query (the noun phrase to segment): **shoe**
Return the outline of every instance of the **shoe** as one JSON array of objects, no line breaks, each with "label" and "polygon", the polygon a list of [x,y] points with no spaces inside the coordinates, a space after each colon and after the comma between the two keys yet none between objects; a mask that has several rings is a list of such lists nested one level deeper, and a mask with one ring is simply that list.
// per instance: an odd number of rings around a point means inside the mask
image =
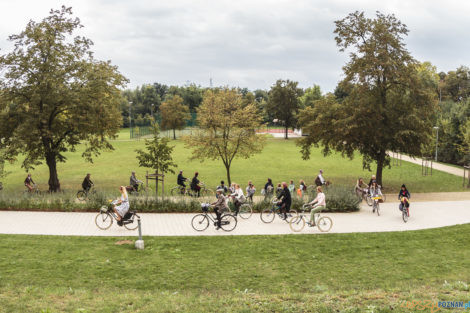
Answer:
[{"label": "shoe", "polygon": [[221,227],[219,226],[217,226],[216,229],[217,230],[221,229]]},{"label": "shoe", "polygon": [[372,212],[375,213],[375,209],[374,208]]},{"label": "shoe", "polygon": [[123,222],[122,221],[118,221],[117,223],[119,226],[123,226]]}]

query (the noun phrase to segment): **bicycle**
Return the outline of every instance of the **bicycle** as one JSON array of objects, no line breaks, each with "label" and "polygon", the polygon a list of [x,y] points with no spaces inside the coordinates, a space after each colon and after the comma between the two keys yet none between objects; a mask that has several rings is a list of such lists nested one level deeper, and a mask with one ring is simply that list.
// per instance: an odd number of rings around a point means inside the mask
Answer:
[{"label": "bicycle", "polygon": [[[206,187],[205,183],[203,182],[201,182],[198,184],[200,188],[199,192],[199,196],[207,197],[210,196],[214,196],[214,191]],[[190,189],[188,191],[187,189],[187,194],[192,197],[198,197],[198,193],[196,190]]]},{"label": "bicycle", "polygon": [[402,208],[401,210],[399,205],[399,208],[402,212],[402,218],[405,223],[408,221],[410,215],[409,214],[409,203],[410,203],[408,198],[406,197],[401,197],[400,202],[401,200]]},{"label": "bicycle", "polygon": [[317,226],[321,232],[328,232],[332,228],[333,222],[331,218],[327,216],[321,216],[319,212],[314,214],[315,225],[312,225],[310,218],[310,213],[305,213],[308,207],[312,208],[309,204],[304,204],[303,207],[302,212],[295,216],[290,219],[289,224],[292,231],[297,232],[302,231],[306,224],[312,227]]},{"label": "bicycle", "polygon": [[[274,219],[276,214],[282,219],[288,222],[287,218],[285,219],[283,217],[283,213],[279,212],[281,207],[277,198],[271,201],[272,205],[271,208],[267,208],[262,211],[260,215],[260,219],[265,223],[269,223],[273,222]],[[287,214],[287,217],[298,216],[297,215],[297,211],[292,209],[291,208]]]},{"label": "bicycle", "polygon": [[[210,204],[206,203],[202,203],[201,208],[203,213],[200,213],[194,216],[191,221],[191,225],[193,229],[200,232],[206,230],[211,222],[217,228],[217,218],[213,216],[209,213]],[[223,231],[229,232],[235,229],[237,225],[237,218],[233,215],[229,213],[222,213],[221,220],[221,227]]]},{"label": "bicycle", "polygon": [[[95,218],[95,223],[98,228],[102,230],[106,230],[110,228],[113,223],[114,218],[118,222],[118,217],[116,213],[115,213],[113,209],[113,205],[116,204],[116,200],[114,201],[109,200],[108,205],[103,205],[100,209],[100,211]],[[140,216],[134,211],[128,211],[121,220],[124,227],[129,230],[135,230],[138,226],[138,222],[134,223],[135,217],[140,220]]]},{"label": "bicycle", "polygon": [[76,196],[79,201],[85,201],[90,199],[90,196],[94,196],[96,195],[96,191],[93,186],[88,190],[82,189],[77,192]]},{"label": "bicycle", "polygon": [[139,183],[137,189],[138,190],[134,189],[134,186],[126,186],[126,189],[130,196],[131,195],[137,196],[142,195],[148,195],[148,189],[141,180]]},{"label": "bicycle", "polygon": [[170,190],[170,194],[173,196],[181,196],[188,195],[188,190],[187,188],[180,185],[179,185],[172,187]]},{"label": "bicycle", "polygon": [[38,186],[36,185],[38,184],[33,184],[33,189],[31,190],[28,189],[28,187],[25,191],[24,189],[24,194],[29,195],[41,195],[42,193],[42,191],[40,191]]},{"label": "bicycle", "polygon": [[384,201],[380,201],[382,200],[382,196],[376,196],[374,197],[369,197],[372,199],[373,203],[373,208],[372,213],[376,212],[379,217],[380,215],[380,208],[379,203]]},{"label": "bicycle", "polygon": [[[249,200],[244,200],[246,201],[242,203],[237,213],[237,210],[235,210],[235,216],[239,216],[243,219],[248,219],[252,216],[253,212],[252,208],[252,204],[247,201]],[[230,205],[233,209],[235,209],[235,205],[233,201],[232,201],[228,207],[228,210],[231,211]]]}]

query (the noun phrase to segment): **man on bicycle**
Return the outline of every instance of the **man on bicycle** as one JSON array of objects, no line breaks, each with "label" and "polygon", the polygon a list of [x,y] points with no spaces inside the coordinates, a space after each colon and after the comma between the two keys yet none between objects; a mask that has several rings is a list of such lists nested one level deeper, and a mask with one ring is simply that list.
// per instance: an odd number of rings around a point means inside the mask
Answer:
[{"label": "man on bicycle", "polygon": [[199,185],[200,182],[198,178],[198,172],[195,172],[195,176],[193,178],[191,182],[191,190],[195,191],[197,193],[197,197],[201,196],[200,195],[200,191],[201,187]]},{"label": "man on bicycle", "polygon": [[224,197],[223,192],[225,191],[222,189],[217,189],[216,191],[217,197],[217,201],[213,203],[210,204],[213,208],[216,215],[217,223],[217,230],[221,228],[221,219],[222,211],[227,208],[225,195]]},{"label": "man on bicycle", "polygon": [[139,184],[143,183],[143,182],[137,179],[136,174],[134,171],[131,174],[130,181],[130,185],[133,189],[133,190],[137,192],[139,187]]},{"label": "man on bicycle", "polygon": [[290,212],[291,202],[292,202],[290,193],[286,182],[282,182],[282,190],[277,198],[277,199],[281,201],[278,201],[278,205],[280,206],[280,213],[283,213],[283,219],[287,219],[287,213]]},{"label": "man on bicycle", "polygon": [[[400,200],[400,204],[399,207],[400,211],[403,211],[404,205],[407,209],[409,206],[409,201],[406,201],[410,198],[410,194],[405,185],[404,183],[401,187],[401,189],[398,196],[398,200]],[[406,200],[403,199],[406,198]]]},{"label": "man on bicycle", "polygon": [[177,178],[177,185],[181,186],[183,190],[186,188],[185,181],[188,179],[183,176],[183,172],[181,169],[180,171]]},{"label": "man on bicycle", "polygon": [[82,187],[85,192],[88,193],[92,186],[94,185],[92,181],[91,180],[91,174],[89,173],[88,172],[82,183]]},{"label": "man on bicycle", "polygon": [[27,188],[30,193],[34,188],[35,183],[32,178],[31,174],[28,174],[24,182],[24,184]]}]

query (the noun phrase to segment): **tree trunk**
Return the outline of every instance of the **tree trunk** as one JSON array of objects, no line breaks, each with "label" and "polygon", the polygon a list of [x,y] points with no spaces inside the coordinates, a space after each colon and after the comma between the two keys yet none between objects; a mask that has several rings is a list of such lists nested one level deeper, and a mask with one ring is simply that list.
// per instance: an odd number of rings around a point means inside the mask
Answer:
[{"label": "tree trunk", "polygon": [[385,153],[384,151],[380,151],[378,155],[377,162],[376,176],[377,184],[381,186],[383,186],[382,181],[382,172],[385,160]]},{"label": "tree trunk", "polygon": [[230,168],[230,165],[225,165],[226,169],[227,180],[228,184],[227,186],[231,186]]},{"label": "tree trunk", "polygon": [[176,140],[175,128],[174,130],[173,128],[173,139]]},{"label": "tree trunk", "polygon": [[49,170],[49,182],[48,180],[49,188],[49,192],[56,192],[60,191],[60,185],[58,177],[57,170],[56,158],[54,153],[48,153],[46,156],[46,162],[48,166]]},{"label": "tree trunk", "polygon": [[288,127],[286,124],[285,129],[285,138],[287,141],[288,137]]}]

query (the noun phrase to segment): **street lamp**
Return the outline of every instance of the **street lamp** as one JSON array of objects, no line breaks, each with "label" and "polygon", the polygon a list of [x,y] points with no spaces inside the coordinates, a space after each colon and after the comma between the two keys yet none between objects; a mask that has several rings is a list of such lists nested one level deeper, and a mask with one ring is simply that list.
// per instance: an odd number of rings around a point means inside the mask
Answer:
[{"label": "street lamp", "polygon": [[432,128],[436,130],[436,140],[435,155],[435,160],[437,163],[438,151],[438,136],[439,128],[440,127],[436,126]]}]

